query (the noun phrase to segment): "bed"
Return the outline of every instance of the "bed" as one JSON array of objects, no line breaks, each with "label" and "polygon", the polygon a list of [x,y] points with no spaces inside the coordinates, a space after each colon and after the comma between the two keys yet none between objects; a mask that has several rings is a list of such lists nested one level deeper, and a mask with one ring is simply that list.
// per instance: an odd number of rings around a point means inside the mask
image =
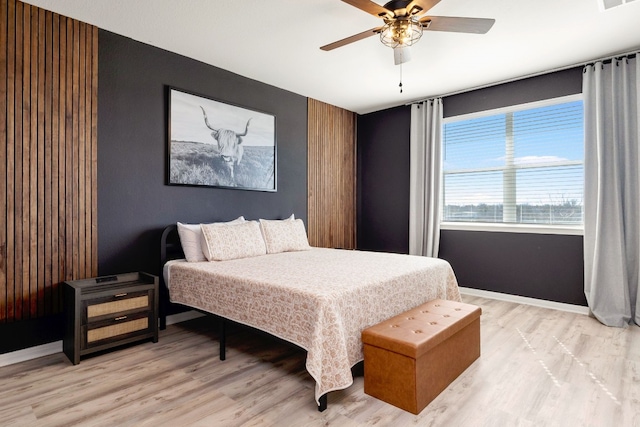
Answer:
[{"label": "bed", "polygon": [[169,237],[175,234],[176,225],[164,229],[161,252],[164,266],[163,277],[170,301],[258,329],[295,344],[307,351],[306,368],[315,381],[315,399],[320,410],[326,409],[326,396],[328,392],[349,387],[353,381],[351,368],[364,359],[360,333],[366,328],[430,300],[438,298],[461,301],[455,276],[451,267],[445,260],[397,254],[308,247],[304,250],[287,251],[220,261],[204,261],[188,262],[180,257],[180,245]]}]

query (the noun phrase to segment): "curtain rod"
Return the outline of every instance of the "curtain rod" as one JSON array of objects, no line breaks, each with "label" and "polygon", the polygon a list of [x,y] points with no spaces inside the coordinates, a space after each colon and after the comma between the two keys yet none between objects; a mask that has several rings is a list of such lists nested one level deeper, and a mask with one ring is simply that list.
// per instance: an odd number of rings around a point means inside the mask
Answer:
[{"label": "curtain rod", "polygon": [[583,67],[601,61],[605,62],[624,57],[633,57],[640,54],[640,51],[636,48],[634,50],[588,61],[539,72],[487,84],[442,94],[419,99],[406,103],[404,106],[424,102],[436,98],[442,98],[487,88],[530,78],[578,67]]}]

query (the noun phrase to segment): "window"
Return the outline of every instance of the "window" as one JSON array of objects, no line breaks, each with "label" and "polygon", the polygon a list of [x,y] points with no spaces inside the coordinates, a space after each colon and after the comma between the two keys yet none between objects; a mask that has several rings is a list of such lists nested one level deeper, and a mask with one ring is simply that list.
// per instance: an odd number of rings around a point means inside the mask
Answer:
[{"label": "window", "polygon": [[583,165],[584,151],[583,108],[581,95],[557,99],[446,119],[443,128],[443,222],[526,224],[544,225],[548,228],[555,226],[583,226]]}]

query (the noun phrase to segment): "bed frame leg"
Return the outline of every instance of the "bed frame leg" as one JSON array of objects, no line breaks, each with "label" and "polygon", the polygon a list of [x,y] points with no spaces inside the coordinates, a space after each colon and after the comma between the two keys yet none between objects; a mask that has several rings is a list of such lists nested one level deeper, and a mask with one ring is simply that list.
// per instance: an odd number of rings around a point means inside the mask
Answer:
[{"label": "bed frame leg", "polygon": [[318,411],[322,412],[326,410],[327,408],[327,393],[326,393],[320,397],[319,400]]},{"label": "bed frame leg", "polygon": [[159,291],[159,330],[165,330],[167,325],[166,326],[167,314],[167,307],[166,298],[168,298],[166,295],[166,291],[164,291],[164,285]]},{"label": "bed frame leg", "polygon": [[219,352],[220,354],[220,360],[223,361],[226,359],[226,323],[224,319],[220,318],[219,338],[220,346]]},{"label": "bed frame leg", "polygon": [[165,330],[167,326],[166,323],[166,313],[165,311],[161,309],[160,317],[159,322],[159,329],[161,330]]}]

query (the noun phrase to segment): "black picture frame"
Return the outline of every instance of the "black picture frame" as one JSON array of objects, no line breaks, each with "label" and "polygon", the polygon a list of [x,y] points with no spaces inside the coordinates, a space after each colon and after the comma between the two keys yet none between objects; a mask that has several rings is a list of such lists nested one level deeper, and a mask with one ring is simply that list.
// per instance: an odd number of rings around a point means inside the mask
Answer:
[{"label": "black picture frame", "polygon": [[239,106],[175,88],[168,87],[168,120],[167,185],[199,186],[273,192],[277,191],[277,162],[276,117],[271,114]]}]

